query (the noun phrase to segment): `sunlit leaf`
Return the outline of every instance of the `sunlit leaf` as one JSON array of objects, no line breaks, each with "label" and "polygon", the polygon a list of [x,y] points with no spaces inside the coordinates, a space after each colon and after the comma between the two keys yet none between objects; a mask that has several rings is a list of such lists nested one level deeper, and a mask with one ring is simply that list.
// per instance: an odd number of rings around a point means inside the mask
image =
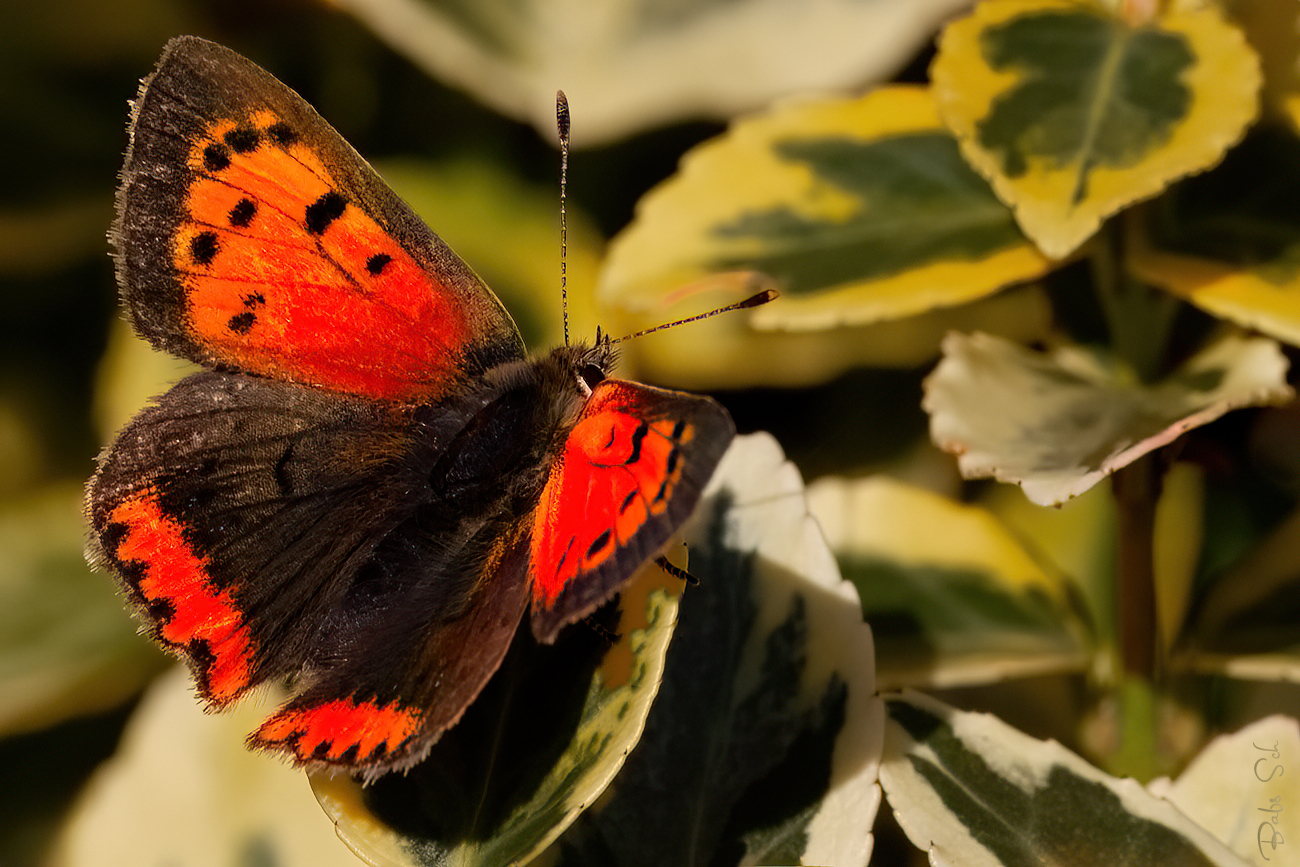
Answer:
[{"label": "sunlit leaf", "polygon": [[1043,567],[990,512],[882,477],[861,480],[823,479],[810,486],[809,502],[846,576],[858,588],[866,621],[872,625],[879,652],[878,677],[883,689],[908,685],[953,686],[987,682],[1051,671],[1080,670],[1087,665],[1086,631],[1061,573]]},{"label": "sunlit leaf", "polygon": [[1262,719],[1232,734],[1223,735],[1210,742],[1172,783],[1165,779],[1154,781],[1148,788],[1170,802],[1252,864],[1282,863],[1292,850],[1292,842],[1300,839],[1300,819],[1293,770],[1300,755],[1300,725],[1294,717],[1277,715]]},{"label": "sunlit leaf", "polygon": [[1048,256],[1064,257],[1093,235],[1103,219],[1130,203],[1156,194],[1175,178],[1213,166],[1255,116],[1260,78],[1258,59],[1241,34],[1212,6],[1169,12],[1147,25],[1131,25],[1103,6],[1065,0],[983,0],[972,15],[946,28],[931,73],[941,112],[962,140],[963,153],[1014,209],[1019,223]]},{"label": "sunlit leaf", "polygon": [[684,297],[699,308],[691,290],[709,286],[714,274],[740,269],[758,271],[774,279],[783,298],[754,312],[757,328],[814,329],[894,320],[971,301],[1012,283],[1038,276],[1051,267],[1017,229],[1011,214],[981,178],[966,165],[953,138],[941,124],[927,89],[894,85],[858,98],[836,98],[790,104],[738,122],[723,136],[695,149],[684,158],[679,174],[641,200],[635,222],[614,242],[600,280],[602,302],[631,311],[655,310],[657,316],[685,315]]},{"label": "sunlit leaf", "polygon": [[866,865],[871,849],[871,830],[880,798],[875,776],[880,731],[879,706],[875,701],[870,630],[863,624],[853,587],[841,579],[816,525],[806,513],[799,475],[769,436],[742,437],[727,457],[685,536],[700,585],[686,590],[663,684],[642,740],[599,806],[583,816],[557,846],[558,862],[567,866],[632,867],[636,865],[791,864]]},{"label": "sunlit leaf", "polygon": [[[639,738],[662,675],[665,653],[673,628],[681,581],[650,563],[622,595],[617,617],[600,630],[580,623],[564,631],[554,646],[537,646],[525,626],[496,675],[454,728],[443,735],[425,761],[405,775],[389,775],[364,790],[350,778],[315,775],[311,781],[344,842],[370,863],[378,865],[480,865],[496,867],[527,862],[561,832],[605,789]],[[620,638],[611,646],[609,634]]]},{"label": "sunlit leaf", "polygon": [[1132,220],[1129,266],[1140,278],[1175,292],[1213,314],[1261,331],[1293,345],[1300,345],[1300,214],[1294,206],[1300,194],[1300,139],[1293,130],[1275,127],[1255,131],[1212,172],[1187,181],[1146,210],[1147,221]]},{"label": "sunlit leaf", "polygon": [[578,147],[596,144],[659,125],[699,117],[725,118],[763,106],[784,95],[856,86],[886,77],[906,62],[946,16],[970,0],[888,0],[870,3],[836,0],[792,6],[782,0],[736,0],[684,3],[674,0],[598,0],[559,6],[540,0],[339,0],[338,5],[359,17],[391,45],[438,78],[463,88],[506,115],[531,121],[548,140],[555,136],[555,90],[563,87],[574,108],[573,140]]},{"label": "sunlit leaf", "polygon": [[931,436],[935,442],[956,455],[966,478],[991,477],[1020,485],[1031,500],[1044,505],[1059,503],[1089,488],[1114,470],[1235,408],[1284,402],[1294,396],[1285,379],[1288,364],[1277,344],[1268,339],[1226,336],[1199,352],[1164,381],[1145,386],[1123,367],[1079,347],[1066,346],[1044,354],[985,335],[952,334],[944,340],[944,359],[926,381],[925,407],[931,416]]},{"label": "sunlit leaf", "polygon": [[187,669],[178,665],[149,690],[126,729],[118,754],[99,770],[86,787],[59,840],[55,862],[63,867],[108,867],[240,865],[275,865],[279,867],[354,867],[358,861],[336,837],[327,818],[321,811],[302,772],[244,748],[244,737],[270,709],[266,702],[249,701],[221,715],[206,714],[195,698]]},{"label": "sunlit leaf", "polygon": [[915,845],[928,851],[931,864],[976,866],[1025,864],[1142,866],[1162,864],[1244,866],[1248,864],[1168,802],[1150,794],[1133,780],[1110,777],[1053,741],[1037,741],[989,715],[957,711],[933,699],[910,692],[887,700],[885,751],[880,778],[900,825]]}]

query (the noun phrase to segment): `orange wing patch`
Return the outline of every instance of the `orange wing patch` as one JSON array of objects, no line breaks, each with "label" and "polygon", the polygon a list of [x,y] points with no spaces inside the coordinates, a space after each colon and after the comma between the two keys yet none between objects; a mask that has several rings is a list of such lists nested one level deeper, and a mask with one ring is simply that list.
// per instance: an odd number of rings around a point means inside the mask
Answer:
[{"label": "orange wing patch", "polygon": [[133,584],[148,603],[161,603],[169,612],[158,619],[157,635],[171,646],[189,650],[196,641],[205,644],[207,653],[190,654],[197,659],[211,659],[198,677],[202,694],[215,704],[226,704],[235,699],[250,686],[253,642],[243,616],[229,593],[213,587],[207,568],[207,560],[196,554],[184,537],[182,526],[164,513],[156,496],[148,490],[120,503],[109,514],[109,521],[126,528],[112,553],[120,562],[141,564],[143,575]]},{"label": "orange wing patch", "polygon": [[393,702],[382,704],[371,701],[358,702],[351,699],[339,699],[313,706],[283,708],[268,718],[250,738],[250,743],[255,747],[287,749],[299,763],[317,761],[356,764],[391,755],[399,751],[420,729],[421,717],[420,712]]},{"label": "orange wing patch", "polygon": [[472,327],[454,294],[439,284],[376,220],[348,197],[316,153],[300,139],[299,132],[270,111],[259,110],[246,121],[216,121],[191,147],[188,162],[196,176],[185,201],[189,219],[178,227],[172,247],[173,264],[185,288],[188,325],[195,339],[217,357],[229,358],[244,371],[321,385],[379,399],[428,399],[438,396],[454,379],[462,357],[454,350],[470,345]]},{"label": "orange wing patch", "polygon": [[550,607],[572,579],[599,567],[652,518],[665,513],[684,466],[681,449],[695,437],[694,425],[683,419],[646,420],[636,415],[616,383],[603,383],[600,398],[593,396],[567,440],[564,450],[544,489],[535,517],[532,538],[533,597],[535,606]]}]

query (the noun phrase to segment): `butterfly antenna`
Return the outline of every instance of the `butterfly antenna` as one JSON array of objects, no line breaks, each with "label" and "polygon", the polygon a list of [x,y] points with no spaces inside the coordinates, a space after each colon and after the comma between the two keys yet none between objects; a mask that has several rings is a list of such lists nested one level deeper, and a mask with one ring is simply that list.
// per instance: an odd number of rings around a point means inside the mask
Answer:
[{"label": "butterfly antenna", "polygon": [[561,160],[559,200],[560,226],[560,281],[564,342],[566,347],[570,345],[569,324],[567,306],[567,226],[566,203],[567,179],[570,133],[570,114],[567,99],[563,91],[557,91],[556,102],[556,117]]},{"label": "butterfly antenna", "polygon": [[665,323],[614,339],[609,339],[608,342],[614,344],[640,337],[659,331],[705,319],[726,312],[756,307],[776,299],[780,294],[774,288],[766,288],[740,301],[686,318]]}]

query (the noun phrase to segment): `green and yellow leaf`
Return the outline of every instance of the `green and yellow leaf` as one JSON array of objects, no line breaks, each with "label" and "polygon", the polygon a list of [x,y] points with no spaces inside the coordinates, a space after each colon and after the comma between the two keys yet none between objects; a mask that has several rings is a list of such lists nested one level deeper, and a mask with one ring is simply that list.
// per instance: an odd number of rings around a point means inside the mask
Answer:
[{"label": "green and yellow leaf", "polygon": [[1174,179],[1213,166],[1257,115],[1260,80],[1259,60],[1244,38],[1213,6],[1170,11],[1149,24],[1131,25],[1102,4],[1071,0],[983,0],[971,15],[947,27],[931,75],[942,115],[960,138],[964,155],[1014,209],[1018,223],[1049,257],[1067,257],[1094,233],[1104,219],[1125,206],[1158,193]]},{"label": "green and yellow leaf", "polygon": [[725,862],[764,865],[816,864],[866,867],[880,792],[875,777],[880,744],[880,704],[876,701],[871,630],[864,624],[852,584],[842,580],[818,528],[807,512],[799,473],[769,435],[740,437],[725,458],[685,534],[698,584],[685,593],[663,684],[640,743],[598,806],[584,814],[554,850],[561,865],[704,867]]},{"label": "green and yellow leaf", "polygon": [[1137,215],[1129,224],[1129,269],[1140,278],[1175,293],[1212,314],[1262,332],[1293,345],[1300,345],[1300,216],[1295,203],[1300,200],[1300,137],[1288,128],[1270,127],[1253,131],[1213,172],[1188,180]]},{"label": "green and yellow leaf", "polygon": [[1273,340],[1228,335],[1202,350],[1166,379],[1147,386],[1122,365],[1081,347],[1066,346],[1047,352],[1036,352],[987,335],[953,334],[944,340],[944,358],[925,383],[924,407],[930,413],[932,440],[958,456],[959,467],[966,478],[992,477],[1020,485],[1029,499],[1044,506],[1059,503],[1078,494],[1133,460],[1236,408],[1286,402],[1294,396],[1286,380],[1288,361]]},{"label": "green and yellow leaf", "polygon": [[821,525],[847,579],[857,587],[866,621],[873,625],[879,659],[877,676],[883,689],[910,686],[954,687],[1058,671],[1081,671],[1087,667],[1090,651],[1085,624],[1065,575],[1039,563],[991,513],[882,476],[855,481],[827,477],[809,487],[809,507]]},{"label": "green and yellow leaf", "polygon": [[[938,356],[941,339],[950,331],[980,331],[994,333],[1020,343],[1045,340],[1052,331],[1052,310],[1045,291],[1034,284],[1001,292],[968,304],[901,319],[823,331],[755,330],[745,313],[728,313],[621,344],[621,375],[701,391],[759,386],[795,387],[819,384],[859,367],[913,368],[931,364]],[[612,310],[603,319],[612,334],[624,334],[670,320],[654,310],[636,314]],[[698,301],[679,310],[695,314],[716,304],[738,301],[745,295],[734,291],[724,297]],[[787,301],[783,295],[767,307],[777,307]]]},{"label": "green and yellow leaf", "polygon": [[1035,740],[989,715],[958,711],[930,698],[910,692],[887,700],[885,750],[880,779],[900,825],[915,845],[927,852],[931,864],[983,867],[1024,864],[1083,865],[1213,865],[1245,867],[1248,863],[1168,801],[1150,793],[1135,781],[1108,776],[1056,742]]},{"label": "green and yellow leaf", "polygon": [[[940,123],[928,91],[914,86],[893,86],[859,97],[795,103],[737,122],[726,134],[695,149],[684,158],[678,175],[642,199],[634,223],[613,242],[601,279],[602,302],[632,312],[652,310],[659,320],[700,310],[701,302],[691,296],[716,284],[720,271],[758,271],[774,279],[783,296],[781,302],[756,310],[753,321],[758,328],[818,329],[893,320],[981,298],[1009,284],[1042,275],[1050,265],[1021,235],[1008,210],[961,158],[955,141]],[[688,298],[691,306],[671,305]]]}]

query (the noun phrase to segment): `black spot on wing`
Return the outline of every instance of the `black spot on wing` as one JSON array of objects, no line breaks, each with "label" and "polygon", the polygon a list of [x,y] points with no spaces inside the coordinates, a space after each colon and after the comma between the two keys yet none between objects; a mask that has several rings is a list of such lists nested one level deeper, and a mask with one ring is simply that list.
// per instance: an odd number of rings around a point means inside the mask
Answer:
[{"label": "black spot on wing", "polygon": [[379,276],[392,259],[390,255],[383,253],[372,255],[367,261],[366,265],[367,271],[373,276]]},{"label": "black spot on wing", "polygon": [[593,541],[586,552],[586,557],[589,559],[593,557],[609,546],[612,540],[612,531],[607,528],[600,533]]},{"label": "black spot on wing", "polygon": [[282,121],[278,121],[267,127],[267,133],[270,137],[277,145],[284,146],[292,145],[298,141],[298,135],[288,124]]},{"label": "black spot on wing", "polygon": [[232,331],[241,334],[247,334],[251,329],[256,320],[255,314],[251,312],[246,311],[232,316],[228,322],[228,328]]},{"label": "black spot on wing", "polygon": [[239,228],[244,228],[250,225],[257,211],[256,203],[252,199],[245,197],[240,200],[231,210],[228,215],[230,225]]},{"label": "black spot on wing", "polygon": [[248,153],[254,151],[260,145],[261,135],[256,129],[249,125],[240,125],[226,132],[223,138],[226,144],[236,153]]},{"label": "black spot on wing", "polygon": [[230,150],[225,144],[213,143],[206,146],[203,151],[205,168],[211,172],[218,172],[230,167]]},{"label": "black spot on wing", "polygon": [[342,215],[347,205],[347,199],[341,194],[336,191],[330,191],[321,195],[318,199],[306,208],[305,219],[305,225],[308,232],[314,235],[322,235],[334,221]]},{"label": "black spot on wing", "polygon": [[211,264],[220,249],[216,233],[211,231],[203,231],[194,236],[190,242],[190,251],[193,261],[197,264],[205,266]]},{"label": "black spot on wing", "polygon": [[630,455],[624,463],[625,466],[635,465],[640,459],[642,443],[649,430],[647,422],[641,421],[638,425],[632,436],[632,449]]}]

